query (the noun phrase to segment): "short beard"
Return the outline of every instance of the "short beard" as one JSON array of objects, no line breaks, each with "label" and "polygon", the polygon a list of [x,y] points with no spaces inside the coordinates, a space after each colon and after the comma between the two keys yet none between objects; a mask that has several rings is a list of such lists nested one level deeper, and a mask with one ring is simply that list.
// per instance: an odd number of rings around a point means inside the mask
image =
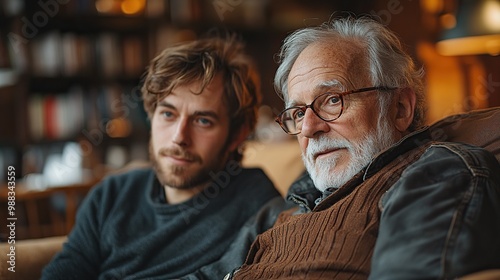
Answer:
[{"label": "short beard", "polygon": [[[307,147],[306,154],[301,155],[306,167],[315,186],[319,191],[323,192],[327,189],[332,188],[336,189],[339,188],[352,178],[371,162],[372,159],[379,153],[392,145],[396,142],[396,138],[391,130],[389,122],[384,118],[380,118],[378,124],[377,129],[367,134],[361,142],[351,142],[345,138],[341,139],[331,139],[324,135],[316,139],[310,139]],[[348,164],[347,168],[333,175],[330,171],[337,165],[337,159],[334,157],[313,161],[313,155],[317,152],[338,147],[348,148],[347,149],[351,156],[351,160]]]},{"label": "short beard", "polygon": [[181,148],[160,149],[157,155],[154,152],[153,146],[150,140],[149,149],[149,153],[152,164],[159,181],[162,186],[167,186],[178,189],[191,189],[196,188],[211,181],[210,172],[216,173],[222,169],[224,163],[226,162],[227,158],[226,146],[222,147],[219,155],[195,173],[190,175],[186,174],[187,170],[185,167],[179,166],[169,166],[168,170],[163,170],[159,162],[157,156],[161,156],[170,155],[180,156],[184,158],[192,160],[202,165],[203,163],[202,159],[197,155],[190,153]]}]

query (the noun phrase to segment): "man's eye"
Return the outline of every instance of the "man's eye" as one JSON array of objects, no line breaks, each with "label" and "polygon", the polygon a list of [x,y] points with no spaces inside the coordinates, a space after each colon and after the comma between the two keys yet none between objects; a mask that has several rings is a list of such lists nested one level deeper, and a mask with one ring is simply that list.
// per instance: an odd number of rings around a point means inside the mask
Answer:
[{"label": "man's eye", "polygon": [[304,116],[304,111],[303,111],[299,109],[298,109],[296,110],[292,113],[293,120],[294,119],[302,119]]},{"label": "man's eye", "polygon": [[338,105],[340,103],[340,99],[338,95],[333,95],[331,96],[330,96],[326,99],[325,104],[328,105]]},{"label": "man's eye", "polygon": [[213,123],[212,121],[206,118],[198,118],[195,120],[196,124],[197,124],[204,127],[208,127],[212,125]]},{"label": "man's eye", "polygon": [[173,117],[173,113],[169,111],[163,111],[165,112],[161,112],[161,116],[166,119],[169,119]]}]

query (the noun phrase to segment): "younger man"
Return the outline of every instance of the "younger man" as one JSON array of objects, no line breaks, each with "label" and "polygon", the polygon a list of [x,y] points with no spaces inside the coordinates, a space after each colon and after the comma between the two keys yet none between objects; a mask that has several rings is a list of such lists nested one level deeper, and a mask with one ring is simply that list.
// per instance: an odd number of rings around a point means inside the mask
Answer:
[{"label": "younger man", "polygon": [[243,51],[243,46],[234,39],[225,40],[212,38],[199,40],[166,49],[151,62],[142,89],[145,108],[151,121],[150,157],[153,165],[152,169],[137,170],[105,179],[91,191],[79,211],[76,224],[62,250],[44,270],[43,279],[143,279],[157,277],[165,279],[179,278],[217,261],[235,238],[240,228],[263,204],[279,195],[266,175],[259,169],[243,169],[239,164],[242,158],[239,147],[255,127],[260,96],[258,75],[251,60]]}]

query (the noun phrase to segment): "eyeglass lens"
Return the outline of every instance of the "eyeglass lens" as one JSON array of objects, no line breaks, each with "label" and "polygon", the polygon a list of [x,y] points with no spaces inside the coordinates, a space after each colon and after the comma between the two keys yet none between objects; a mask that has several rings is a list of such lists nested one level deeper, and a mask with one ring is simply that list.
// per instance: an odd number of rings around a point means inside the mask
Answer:
[{"label": "eyeglass lens", "polygon": [[298,107],[293,107],[286,110],[281,114],[281,123],[284,129],[289,133],[298,133],[301,128],[303,119],[307,108],[311,108],[314,113],[320,118],[325,121],[332,121],[338,118],[342,111],[342,106],[343,104],[341,95],[334,93],[326,93],[321,95],[314,99],[311,105]]}]

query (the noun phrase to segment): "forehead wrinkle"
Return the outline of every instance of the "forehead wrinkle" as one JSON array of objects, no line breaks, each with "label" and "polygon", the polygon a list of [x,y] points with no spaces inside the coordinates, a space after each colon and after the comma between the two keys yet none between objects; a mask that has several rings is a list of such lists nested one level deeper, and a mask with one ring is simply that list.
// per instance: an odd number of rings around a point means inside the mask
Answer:
[{"label": "forehead wrinkle", "polygon": [[[321,89],[318,84],[325,82],[317,79],[334,79],[340,82],[340,90],[344,91],[348,88],[355,88],[359,85],[369,84],[365,79],[364,71],[367,67],[366,55],[363,48],[359,43],[348,40],[336,40],[326,42],[315,42],[306,47],[299,55],[293,64],[288,76],[286,102],[287,106],[299,103],[291,99],[292,88],[301,88],[303,83],[309,83],[310,91],[308,89],[308,94],[314,93]],[[295,97],[296,100],[301,100],[305,93],[296,92]],[[315,85],[311,84],[314,79]],[[344,50],[342,53],[338,50]],[[361,71],[361,75],[357,74]],[[350,80],[356,77],[354,80]]]},{"label": "forehead wrinkle", "polygon": [[[353,88],[361,86],[358,82],[364,84],[367,82],[371,83],[369,67],[368,54],[363,42],[355,39],[353,40],[344,39],[328,43],[329,42],[318,42],[310,45],[313,58],[319,58],[324,68],[330,68],[330,73],[338,75],[340,78],[345,79],[345,86],[353,87]],[[318,57],[313,54],[317,52],[318,48],[324,52]],[[304,63],[311,63],[307,59]],[[368,81],[361,81],[366,79],[367,77]]]},{"label": "forehead wrinkle", "polygon": [[[288,85],[288,95],[287,106],[297,102],[291,102],[290,98],[290,88],[305,82],[307,82],[311,79],[307,76],[313,77],[327,74],[330,75],[334,74],[337,70],[329,64],[322,64],[318,66],[312,67],[310,65],[310,60],[305,61],[302,58],[299,65],[295,64],[292,68],[292,70],[289,74]],[[326,85],[324,81],[320,81],[319,84],[315,85],[311,92],[315,92],[325,88],[332,85]],[[333,81],[326,81],[327,84]]]},{"label": "forehead wrinkle", "polygon": [[[292,84],[294,79],[302,77],[308,74],[317,70],[320,70],[329,67],[326,65],[324,65],[313,67],[312,68],[308,65],[296,66],[296,64],[293,65],[292,70],[289,74],[289,79],[291,75],[291,78],[288,83],[288,84]],[[298,71],[303,69],[305,68],[309,70],[306,71],[304,72],[302,71]],[[293,73],[293,77],[292,75]]]}]

